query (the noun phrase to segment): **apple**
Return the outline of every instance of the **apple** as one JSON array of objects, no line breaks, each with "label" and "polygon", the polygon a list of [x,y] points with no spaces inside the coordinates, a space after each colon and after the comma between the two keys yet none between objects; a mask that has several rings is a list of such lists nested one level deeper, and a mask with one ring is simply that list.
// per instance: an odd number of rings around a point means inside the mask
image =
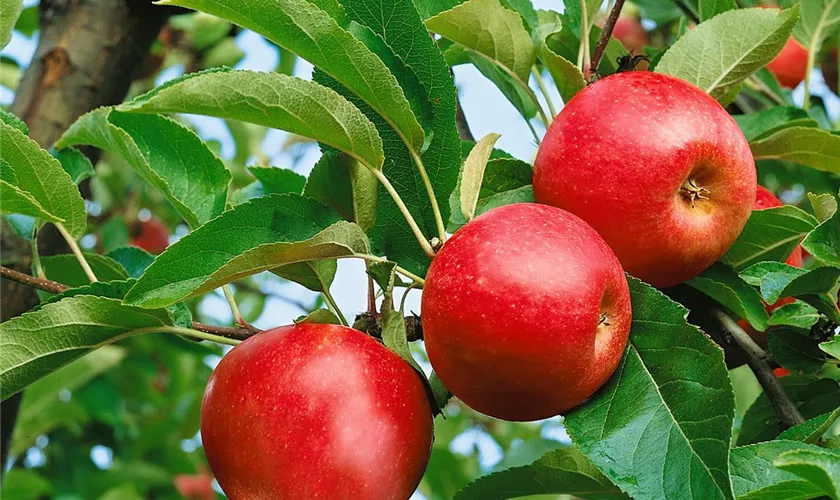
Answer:
[{"label": "apple", "polygon": [[[771,192],[762,186],[758,184],[756,193],[756,197],[754,205],[754,210],[760,210],[783,206],[783,203]],[[803,266],[803,256],[801,246],[797,246],[786,260],[786,264],[800,268]]]},{"label": "apple", "polygon": [[158,254],[163,252],[168,247],[170,230],[163,222],[153,217],[143,221],[137,221],[132,229],[132,237],[130,241],[131,245],[141,248],[152,254]]},{"label": "apple", "polygon": [[808,50],[804,47],[792,37],[790,37],[781,51],[766,67],[778,80],[782,86],[792,89],[796,87],[804,80],[807,69]]},{"label": "apple", "polygon": [[247,339],[225,355],[210,377],[201,407],[201,435],[207,459],[222,489],[232,500],[317,499],[403,500],[412,495],[421,479],[430,455],[433,430],[431,409],[424,383],[405,361],[372,338],[352,328],[334,325],[306,323],[267,330]]},{"label": "apple", "polygon": [[180,495],[186,499],[195,500],[215,500],[216,496],[212,483],[213,477],[205,471],[201,471],[196,474],[178,474],[174,476],[173,481],[176,489]]},{"label": "apple", "polygon": [[592,225],[613,249],[627,272],[658,287],[669,287],[696,276],[723,255],[740,233],[750,215],[756,192],[756,169],[747,141],[735,122],[717,101],[698,88],[678,78],[651,72],[636,71],[615,74],[598,81],[579,92],[556,117],[543,140],[536,157],[533,184],[536,201],[568,210]]},{"label": "apple", "polygon": [[638,18],[634,16],[627,16],[621,15],[616,21],[612,34],[612,36],[621,42],[628,50],[638,54],[643,54],[645,45],[647,41],[647,34]]},{"label": "apple", "polygon": [[792,373],[787,369],[782,367],[778,367],[773,370],[773,374],[777,377],[775,378],[781,378],[789,375]]},{"label": "apple", "polygon": [[469,222],[450,238],[433,259],[425,280],[421,306],[425,344],[431,364],[445,386],[471,408],[490,416],[511,421],[529,421],[551,417],[580,404],[606,382],[617,366],[628,338],[631,318],[628,284],[619,262],[602,238],[584,222],[565,210],[526,202],[495,208]]}]

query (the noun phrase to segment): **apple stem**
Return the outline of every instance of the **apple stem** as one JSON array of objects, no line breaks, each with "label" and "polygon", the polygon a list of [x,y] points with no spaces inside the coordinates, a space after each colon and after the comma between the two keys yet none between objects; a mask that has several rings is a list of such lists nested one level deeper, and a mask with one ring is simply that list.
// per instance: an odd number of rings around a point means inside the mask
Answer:
[{"label": "apple stem", "polygon": [[774,374],[769,362],[770,356],[727,314],[719,310],[714,310],[710,312],[719,322],[724,341],[728,344],[733,345],[745,354],[748,365],[752,370],[770,400],[779,420],[780,426],[786,429],[803,423],[804,419],[798,408],[781,385],[778,379]]},{"label": "apple stem", "polygon": [[89,264],[86,260],[80,248],[75,240],[61,223],[56,223],[55,226],[67,243],[88,279],[93,283],[98,281],[98,279],[95,275]]},{"label": "apple stem", "polygon": [[543,95],[545,99],[551,115],[552,119],[556,116],[556,112],[554,106],[547,89],[545,85],[540,72],[536,67],[537,66],[532,66],[531,71],[534,77],[538,87]]},{"label": "apple stem", "polygon": [[590,78],[590,82],[597,79],[599,65],[603,57],[608,42],[611,37],[614,28],[624,4],[625,0],[616,0],[615,4],[612,9],[601,31],[599,39],[594,53],[591,60],[590,69],[591,73]]}]

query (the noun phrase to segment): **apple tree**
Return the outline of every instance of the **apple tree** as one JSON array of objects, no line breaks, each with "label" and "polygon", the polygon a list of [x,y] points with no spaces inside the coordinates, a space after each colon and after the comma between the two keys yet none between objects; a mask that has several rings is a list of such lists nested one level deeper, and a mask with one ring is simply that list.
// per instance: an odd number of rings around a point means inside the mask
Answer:
[{"label": "apple tree", "polygon": [[[96,64],[96,32],[66,48],[46,33],[53,17],[75,7],[41,4],[41,44],[56,44],[23,79],[15,97],[30,104],[0,111],[0,206],[3,216],[3,322],[0,326],[0,400],[21,405],[17,424],[4,416],[3,450],[11,453],[2,491],[7,498],[228,498],[503,499],[546,494],[585,498],[770,499],[840,498],[840,98],[837,94],[840,3],[829,0],[784,1],[781,5],[707,0],[570,1],[561,6],[523,0],[168,0],[124,16],[150,16],[154,29],[130,38],[143,63],[114,76],[123,84],[101,99],[81,97],[71,113],[51,91],[85,59]],[[474,137],[453,76],[469,66],[498,89],[484,106],[515,108],[536,146],[534,158],[517,158],[498,146],[498,132]],[[37,8],[2,0],[1,42],[39,28]],[[245,56],[235,37],[253,35],[278,55],[274,72],[234,69]],[[293,164],[317,148],[312,170],[274,167],[263,146],[272,129],[289,133],[283,151]],[[227,127],[236,152],[228,156],[189,116],[210,117]],[[478,435],[502,451],[494,465],[457,443]],[[297,311],[264,329],[253,326],[282,300]],[[333,292],[350,286],[367,308],[350,312]],[[3,85],[18,86],[13,60],[5,58]],[[353,279],[337,280],[339,263],[359,262]],[[299,60],[313,65],[311,77],[294,76]],[[89,464],[96,451],[112,454],[99,469]],[[295,290],[308,290],[309,302],[295,301]]]}]

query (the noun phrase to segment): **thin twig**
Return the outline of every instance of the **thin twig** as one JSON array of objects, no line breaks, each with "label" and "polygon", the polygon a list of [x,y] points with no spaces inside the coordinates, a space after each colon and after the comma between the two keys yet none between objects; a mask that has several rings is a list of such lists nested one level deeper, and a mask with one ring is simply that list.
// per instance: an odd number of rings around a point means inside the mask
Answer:
[{"label": "thin twig", "polygon": [[[47,292],[57,294],[61,293],[69,289],[69,286],[47,279],[43,279],[37,278],[4,266],[0,266],[0,276],[6,279]],[[256,334],[257,332],[244,328],[236,328],[208,325],[197,322],[192,322],[192,328],[199,331],[237,340],[244,340]]]},{"label": "thin twig", "polygon": [[96,282],[98,280],[74,238],[73,238],[62,224],[56,222],[55,226],[65,240],[78,261],[83,271],[91,282]]},{"label": "thin twig", "polygon": [[719,310],[714,310],[710,312],[720,323],[724,341],[738,348],[745,355],[747,362],[773,405],[781,426],[786,429],[802,423],[804,419],[794,402],[790,398],[773,373],[769,360],[769,355],[741,328],[737,324],[730,316]]},{"label": "thin twig", "polygon": [[34,277],[4,266],[0,266],[0,276],[7,279],[30,287],[57,294],[61,293],[70,287],[48,279],[43,279]]},{"label": "thin twig", "polygon": [[692,10],[684,0],[674,0],[675,5],[691,20],[698,25],[701,22],[698,15]]},{"label": "thin twig", "polygon": [[456,96],[456,127],[458,131],[461,140],[476,141],[471,131],[469,126],[463,109],[461,105],[460,100]]},{"label": "thin twig", "polygon": [[590,66],[591,78],[595,78],[598,73],[598,69],[606,48],[608,42],[612,34],[613,30],[622,10],[625,0],[617,0],[610,13],[601,31],[599,39],[594,53],[592,57]]}]

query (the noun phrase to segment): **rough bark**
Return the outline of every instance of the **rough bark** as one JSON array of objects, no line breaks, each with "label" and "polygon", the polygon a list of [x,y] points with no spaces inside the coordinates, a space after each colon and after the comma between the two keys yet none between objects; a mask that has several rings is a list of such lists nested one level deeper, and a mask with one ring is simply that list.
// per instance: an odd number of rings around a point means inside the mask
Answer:
[{"label": "rough bark", "polygon": [[[31,137],[43,147],[49,147],[80,116],[100,106],[116,104],[124,99],[134,77],[141,68],[150,47],[172,9],[153,5],[150,0],[42,0],[40,4],[40,38],[34,57],[24,74],[10,110],[27,123]],[[0,288],[2,321],[21,314],[38,302],[34,290],[4,279]],[[2,230],[3,260],[24,272],[29,272],[29,246],[5,226]],[[0,406],[0,463],[5,463],[20,399],[11,398]],[[66,249],[59,236],[48,226],[39,239],[39,248],[44,255],[59,253]]]}]

